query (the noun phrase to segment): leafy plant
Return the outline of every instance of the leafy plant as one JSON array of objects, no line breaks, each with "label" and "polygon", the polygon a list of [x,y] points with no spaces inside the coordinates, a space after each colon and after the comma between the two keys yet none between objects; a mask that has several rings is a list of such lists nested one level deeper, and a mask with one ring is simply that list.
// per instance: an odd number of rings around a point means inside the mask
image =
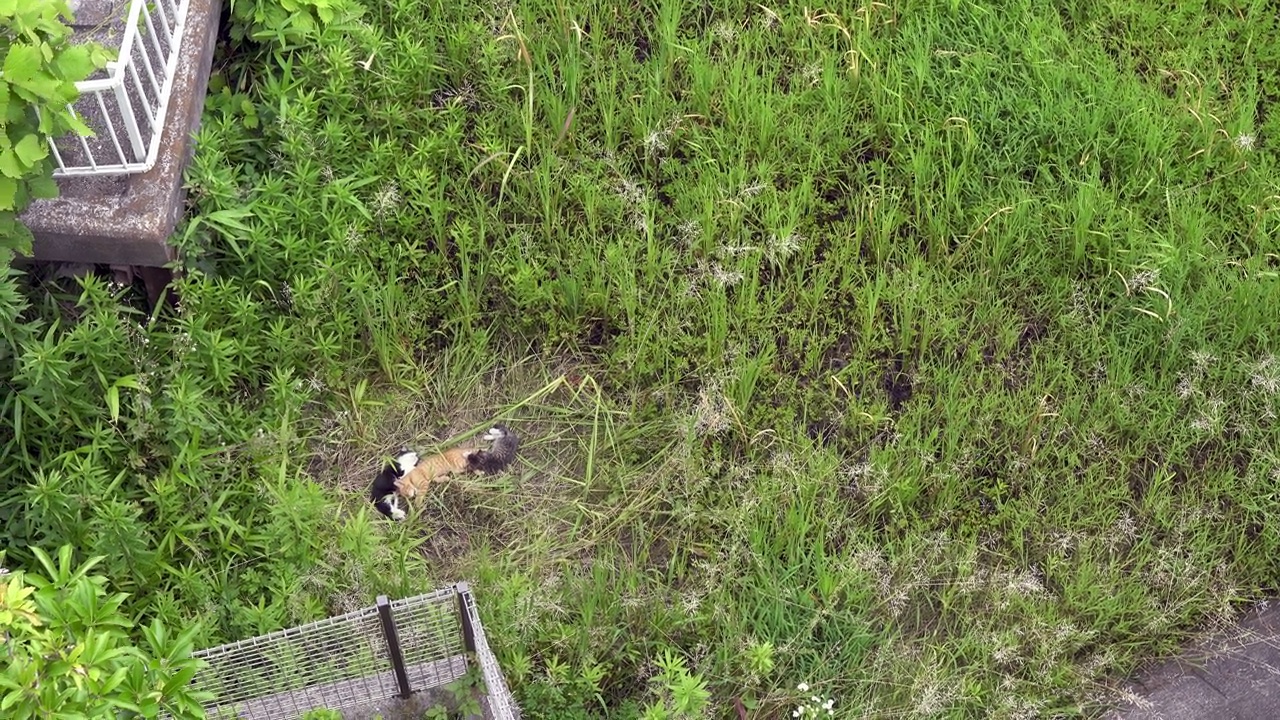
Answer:
[{"label": "leafy plant", "polygon": [[48,138],[72,132],[82,136],[92,135],[91,130],[67,107],[79,97],[75,84],[104,66],[111,56],[97,43],[70,44],[71,30],[63,20],[72,17],[66,0],[5,0],[0,3],[0,55],[3,59],[0,77],[0,248],[30,253],[31,233],[17,218],[33,198],[48,198],[57,196],[57,187],[52,178],[53,164],[49,156]]},{"label": "leafy plant", "polygon": [[684,659],[673,651],[665,650],[658,657],[655,663],[659,671],[650,682],[659,699],[647,705],[640,716],[642,720],[690,720],[701,717],[708,704],[710,697],[706,681],[697,674],[690,672]]},{"label": "leafy plant", "polygon": [[477,716],[482,713],[480,698],[484,691],[483,677],[479,666],[474,657],[471,657],[467,670],[462,676],[446,685],[446,689],[452,698],[453,712],[456,716],[464,718]]},{"label": "leafy plant", "polygon": [[191,627],[175,637],[168,634],[158,619],[144,629],[145,646],[130,645],[126,631],[134,623],[120,610],[126,596],[106,591],[107,578],[88,574],[102,559],[97,557],[74,566],[71,546],[62,546],[55,561],[37,547],[32,551],[45,571],[45,576],[19,571],[0,576],[0,631],[5,638],[0,686],[0,709],[7,719],[140,716],[152,718],[163,710],[176,718],[203,718],[202,702],[210,697],[189,687],[201,662],[190,657],[196,629]]},{"label": "leafy plant", "polygon": [[[1276,585],[1279,380],[1276,183],[1278,113],[1266,112],[1280,54],[1275,14],[1262,2],[1230,8],[1162,3],[826,3],[821,13],[790,5],[661,1],[645,12],[619,3],[440,3],[368,2],[366,39],[329,27],[268,63],[252,43],[224,66],[230,92],[215,85],[190,177],[192,212],[178,235],[187,269],[175,318],[138,313],[132,292],[93,278],[70,282],[6,277],[0,285],[0,525],[15,565],[37,565],[24,546],[72,543],[105,559],[129,612],[207,627],[209,644],[364,606],[378,592],[406,594],[473,577],[492,642],[527,718],[582,719],[683,713],[710,693],[763,717],[785,717],[805,703],[857,716],[1102,714],[1115,679]],[[527,429],[519,466],[507,475],[444,482],[414,508],[421,523],[382,524],[364,496],[376,458],[402,443],[431,446],[500,415]],[[820,681],[822,692],[800,695],[788,681]]]},{"label": "leafy plant", "polygon": [[288,51],[315,40],[325,26],[349,13],[358,6],[351,0],[230,0],[231,18],[229,32],[233,40],[238,42],[248,40],[268,46],[280,51]]}]

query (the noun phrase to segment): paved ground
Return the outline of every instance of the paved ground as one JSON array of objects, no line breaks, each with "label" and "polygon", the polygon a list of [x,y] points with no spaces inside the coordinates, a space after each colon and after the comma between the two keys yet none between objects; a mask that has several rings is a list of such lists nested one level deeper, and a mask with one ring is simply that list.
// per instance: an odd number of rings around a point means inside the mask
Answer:
[{"label": "paved ground", "polygon": [[1165,662],[1150,669],[1130,686],[1136,700],[1130,706],[1107,714],[1104,720],[1280,720],[1280,602],[1273,601],[1268,605],[1261,605],[1248,613],[1238,625],[1193,647],[1179,659]]}]

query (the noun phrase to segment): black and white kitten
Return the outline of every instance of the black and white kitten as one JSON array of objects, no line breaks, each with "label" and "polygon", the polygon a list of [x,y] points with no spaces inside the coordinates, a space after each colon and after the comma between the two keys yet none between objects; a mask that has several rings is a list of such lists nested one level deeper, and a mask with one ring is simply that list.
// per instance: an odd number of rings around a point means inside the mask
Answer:
[{"label": "black and white kitten", "polygon": [[408,450],[398,455],[393,463],[387,464],[375,478],[371,486],[370,499],[379,513],[393,520],[399,521],[404,519],[405,511],[401,504],[401,500],[397,492],[396,481],[414,468],[418,464],[418,454]]}]

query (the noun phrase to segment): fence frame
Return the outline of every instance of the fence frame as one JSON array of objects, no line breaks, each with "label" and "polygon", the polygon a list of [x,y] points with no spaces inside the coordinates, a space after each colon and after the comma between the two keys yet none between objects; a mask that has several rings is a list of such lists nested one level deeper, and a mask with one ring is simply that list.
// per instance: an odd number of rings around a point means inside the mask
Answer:
[{"label": "fence frame", "polygon": [[[47,139],[55,165],[53,177],[136,174],[149,171],[157,161],[179,60],[185,37],[190,0],[131,0],[117,57],[105,66],[109,77],[76,82],[79,99],[66,108],[80,120],[87,123],[90,115],[76,110],[76,104],[92,96],[104,124],[107,132],[115,162],[100,162],[86,139],[73,133]],[[81,163],[68,162],[58,142],[78,142],[70,148],[84,154]],[[118,131],[112,118],[112,108],[118,112],[123,128]],[[161,37],[168,47],[161,47]],[[108,99],[115,103],[110,109]]]},{"label": "fence frame", "polygon": [[[466,673],[468,667],[478,668],[486,690],[480,701],[487,719],[516,720],[520,715],[485,637],[474,596],[465,581],[395,602],[380,594],[375,605],[308,624],[197,651],[192,655],[209,663],[192,679],[197,689],[213,691],[216,697],[204,706],[209,718],[234,717],[271,719],[295,717],[308,710],[323,708],[342,710],[407,698],[420,691],[437,690]],[[317,646],[337,641],[345,640],[372,652],[353,664],[354,671],[326,675],[335,651],[317,652]],[[283,668],[270,659],[275,652],[295,658],[287,667],[288,674],[310,678],[307,685],[280,688],[269,680],[244,682],[242,672],[268,677]],[[424,631],[437,653],[423,655],[421,644],[407,647],[418,652],[408,660],[402,633],[408,631],[410,644],[421,641]],[[451,618],[452,629],[440,636],[442,618]],[[235,689],[218,697],[217,687],[229,685]]]}]

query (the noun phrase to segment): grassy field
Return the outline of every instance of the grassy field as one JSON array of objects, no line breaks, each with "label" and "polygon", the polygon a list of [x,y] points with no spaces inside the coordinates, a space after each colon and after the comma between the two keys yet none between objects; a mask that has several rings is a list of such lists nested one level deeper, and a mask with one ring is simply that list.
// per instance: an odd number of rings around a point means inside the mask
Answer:
[{"label": "grassy field", "polygon": [[[208,642],[251,634],[463,578],[473,579],[491,639],[528,718],[783,717],[831,698],[835,717],[1093,717],[1114,702],[1123,675],[1280,586],[1280,453],[1276,436],[1280,396],[1280,184],[1277,162],[1280,20],[1269,2],[834,2],[825,8],[712,1],[461,3],[367,0],[364,13],[290,53],[230,56],[220,64],[191,175],[192,215],[179,232],[187,266],[178,318],[153,322],[126,309],[132,292],[89,280],[83,288],[36,287],[33,312],[65,319],[41,357],[69,377],[99,369],[107,404],[85,401],[77,436],[51,418],[42,432],[62,465],[12,460],[40,480],[10,494],[35,509],[24,537],[129,549],[108,562],[142,612],[206,626]],[[427,448],[504,418],[524,439],[522,463],[509,474],[440,485],[401,526],[381,522],[363,498],[380,458],[402,444]],[[56,499],[48,473],[73,480],[75,502]],[[153,389],[118,386],[112,413],[109,379],[133,374]],[[108,486],[121,497],[104,510],[84,500]],[[111,341],[134,353],[103,372]],[[26,365],[18,380],[38,389],[49,379]]]}]

